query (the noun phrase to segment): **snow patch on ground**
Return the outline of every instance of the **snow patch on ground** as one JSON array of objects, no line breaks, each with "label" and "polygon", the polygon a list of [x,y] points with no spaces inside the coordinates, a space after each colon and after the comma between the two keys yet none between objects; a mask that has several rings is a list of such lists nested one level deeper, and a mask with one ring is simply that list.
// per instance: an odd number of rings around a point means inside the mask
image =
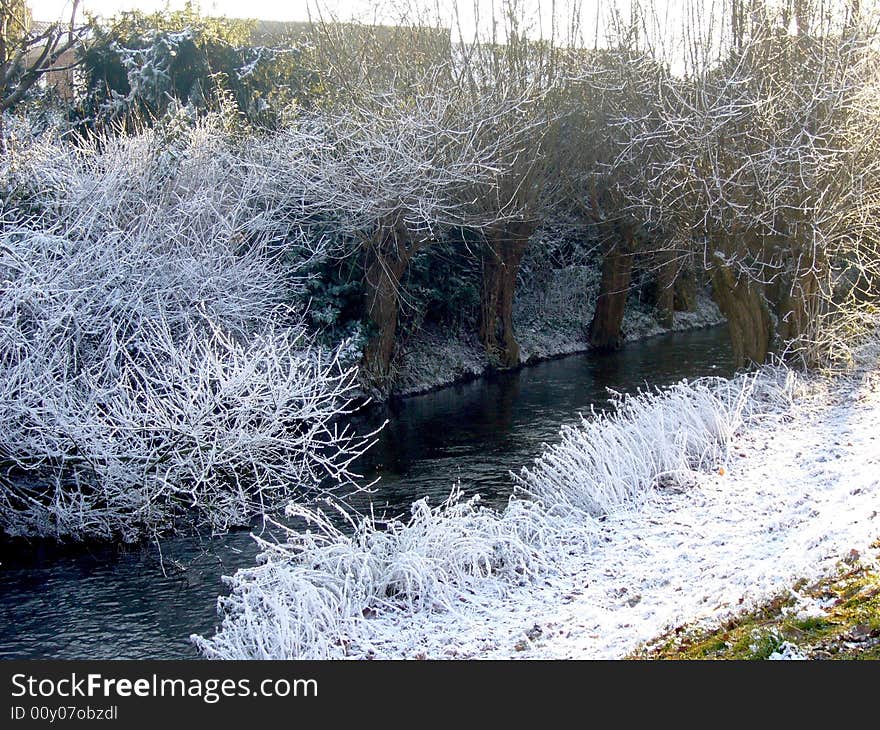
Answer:
[{"label": "snow patch on ground", "polygon": [[451,332],[425,328],[412,337],[398,353],[393,379],[395,392],[404,395],[411,395],[435,389],[459,381],[475,378],[484,373],[488,366],[483,349],[475,333],[461,330]]},{"label": "snow patch on ground", "polygon": [[808,659],[801,651],[799,647],[789,642],[783,642],[776,651],[773,652],[768,658],[768,660],[797,660],[801,661]]}]

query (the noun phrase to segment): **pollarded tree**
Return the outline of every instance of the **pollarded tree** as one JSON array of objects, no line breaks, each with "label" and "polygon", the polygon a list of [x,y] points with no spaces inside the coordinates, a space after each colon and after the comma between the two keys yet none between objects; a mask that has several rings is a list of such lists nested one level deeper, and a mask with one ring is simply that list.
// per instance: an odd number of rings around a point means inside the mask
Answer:
[{"label": "pollarded tree", "polygon": [[[656,226],[680,231],[684,236],[702,243],[706,248],[705,259],[712,277],[714,294],[728,320],[737,361],[764,361],[772,335],[772,324],[763,294],[753,276],[745,274],[750,263],[749,250],[741,215],[748,195],[733,174],[742,164],[744,148],[759,141],[750,136],[751,99],[744,93],[742,85],[719,74],[708,74],[701,79],[687,80],[671,79],[654,98],[656,106],[650,115],[651,123],[628,119],[627,126],[630,138],[629,157],[644,161],[643,174],[638,184],[628,188],[629,201],[633,209]],[[739,270],[739,261],[746,269]]]},{"label": "pollarded tree", "polygon": [[856,27],[823,27],[815,23],[812,34],[793,34],[760,16],[746,36],[739,36],[721,65],[699,68],[688,78],[661,86],[653,114],[659,121],[647,130],[631,125],[632,148],[646,161],[644,182],[632,203],[650,219],[685,232],[699,244],[712,279],[714,293],[729,322],[735,356],[739,362],[763,362],[774,343],[773,306],[784,346],[814,362],[819,355],[820,328],[833,302],[835,268],[840,267],[841,243],[852,240],[847,229],[853,212],[863,209],[863,192],[875,166],[864,152],[876,148],[876,124],[866,123],[856,102],[874,74],[865,38]]},{"label": "pollarded tree", "polygon": [[591,347],[601,350],[616,349],[623,341],[622,324],[636,256],[653,259],[669,292],[676,275],[676,262],[672,251],[667,249],[668,236],[629,201],[641,190],[644,161],[628,141],[636,128],[642,133],[657,123],[650,111],[650,99],[667,75],[663,68],[645,53],[640,51],[627,36],[621,36],[613,49],[580,52],[580,62],[565,83],[566,110],[556,166],[564,179],[563,196],[564,204],[574,210],[590,224],[601,247],[602,269],[599,293],[588,333]]},{"label": "pollarded tree", "polygon": [[401,282],[413,258],[436,238],[439,231],[459,218],[455,211],[461,205],[452,190],[485,173],[490,156],[477,149],[473,135],[459,123],[448,93],[450,32],[428,24],[380,26],[338,22],[321,17],[303,30],[329,88],[323,103],[312,112],[295,114],[293,128],[309,127],[317,139],[306,162],[311,188],[304,197],[309,218],[344,248],[342,254],[360,255],[364,274],[364,308],[369,327],[361,365],[362,378],[367,386],[383,389],[389,384],[401,303]]},{"label": "pollarded tree", "polygon": [[542,136],[547,130],[542,128],[548,122],[539,99],[529,99],[524,105],[511,106],[508,117],[498,119],[504,130],[493,129],[491,133],[509,144],[502,152],[498,172],[487,183],[476,202],[479,209],[476,219],[469,223],[481,233],[485,247],[483,255],[479,335],[491,365],[502,368],[517,367],[520,362],[520,351],[513,325],[513,309],[520,266],[535,231],[542,219],[541,209],[545,201],[548,170]]},{"label": "pollarded tree", "polygon": [[483,238],[482,277],[479,335],[491,365],[501,368],[516,367],[520,362],[520,351],[513,325],[513,309],[520,266],[533,234],[545,217],[558,178],[552,171],[553,151],[560,128],[557,87],[564,70],[563,53],[550,42],[529,40],[512,3],[504,19],[504,43],[477,39],[470,45],[459,48],[456,85],[462,92],[459,99],[484,145],[495,149],[494,173],[472,188],[463,190],[468,200],[468,218],[464,224]]},{"label": "pollarded tree", "polygon": [[350,98],[345,109],[336,108],[310,116],[311,122],[319,131],[324,143],[315,146],[311,162],[315,187],[310,192],[315,216],[331,221],[330,228],[336,236],[353,242],[363,258],[366,313],[371,327],[361,369],[370,385],[385,386],[390,376],[401,298],[401,281],[413,257],[433,241],[445,227],[462,223],[466,199],[462,192],[493,176],[498,141],[480,136],[481,126],[489,122],[483,114],[495,114],[497,110],[470,110],[464,117],[452,93],[442,87],[444,77],[439,73],[426,80],[421,88]]}]

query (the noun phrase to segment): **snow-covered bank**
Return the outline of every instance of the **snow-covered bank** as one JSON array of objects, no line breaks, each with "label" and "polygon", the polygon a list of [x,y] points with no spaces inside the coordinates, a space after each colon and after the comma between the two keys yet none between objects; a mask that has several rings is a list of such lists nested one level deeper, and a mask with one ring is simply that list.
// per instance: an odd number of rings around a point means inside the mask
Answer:
[{"label": "snow-covered bank", "polygon": [[[534,285],[519,293],[514,312],[515,327],[521,350],[521,361],[527,364],[589,350],[587,331],[594,311],[599,289],[599,271],[595,267],[573,266],[554,272],[554,277],[541,285]],[[401,343],[395,363],[394,392],[399,395],[413,395],[439,388],[457,381],[480,376],[488,369],[488,362],[483,348],[476,335],[474,327],[439,330],[425,327]],[[707,291],[697,291],[693,311],[675,312],[671,329],[661,325],[653,308],[638,301],[635,296],[630,297],[623,326],[626,341],[630,342],[673,331],[679,331],[716,326],[726,321]]]},{"label": "snow-covered bank", "polygon": [[[833,572],[839,562],[853,551],[864,552],[880,532],[880,379],[876,371],[864,371],[832,382],[810,380],[790,407],[770,410],[731,440],[731,457],[724,472],[696,475],[693,486],[611,515],[602,530],[601,546],[580,562],[571,563],[571,572],[553,579],[540,592],[547,608],[536,619],[543,633],[537,641],[520,644],[516,656],[549,658],[621,656],[664,630],[688,622],[710,622],[754,605],[804,578],[811,579]],[[489,652],[496,656],[510,656],[511,641],[501,641]],[[534,625],[523,615],[520,626]],[[508,624],[511,633],[524,629]]]},{"label": "snow-covered bank", "polygon": [[[394,522],[383,531],[367,520],[350,537],[327,528],[292,537],[291,545],[267,548],[266,562],[232,577],[232,596],[220,600],[224,621],[215,637],[195,641],[211,657],[613,657],[622,655],[671,625],[726,615],[799,579],[824,572],[852,549],[861,550],[880,534],[878,462],[880,458],[880,380],[875,349],[863,351],[860,369],[845,378],[798,380],[791,372],[767,368],[756,376],[676,385],[661,396],[643,396],[625,401],[615,414],[595,417],[581,430],[571,432],[521,479],[538,500],[515,499],[501,515],[468,503],[430,509],[419,503],[409,524]],[[578,476],[567,484],[560,476],[567,470]]]},{"label": "snow-covered bank", "polygon": [[[338,531],[325,517],[292,504],[288,512],[309,522],[310,531],[290,532],[287,544],[264,543],[263,565],[237,572],[231,580],[232,594],[219,600],[224,619],[221,631],[211,639],[194,639],[206,656],[226,658],[295,658],[364,657],[420,649],[420,641],[393,648],[394,636],[413,620],[425,625],[438,619],[463,619],[487,600],[501,608],[514,596],[532,594],[548,576],[557,575],[560,566],[593,549],[607,510],[644,497],[657,484],[687,483],[691,468],[712,468],[725,459],[729,438],[739,425],[758,381],[750,375],[731,381],[712,379],[676,384],[661,394],[648,393],[620,401],[616,412],[600,414],[583,423],[582,439],[569,432],[562,446],[566,456],[576,459],[583,482],[574,489],[560,489],[547,461],[565,462],[552,452],[517,480],[532,499],[512,498],[503,513],[481,507],[475,500],[463,504],[455,499],[432,509],[423,501],[414,504],[410,521],[393,520],[382,525],[364,518],[352,523],[352,535]],[[791,383],[780,386],[768,376],[759,385],[777,401]],[[662,427],[683,409],[688,416],[677,419],[675,431],[664,435]],[[624,452],[635,447],[643,449],[636,459]]]}]

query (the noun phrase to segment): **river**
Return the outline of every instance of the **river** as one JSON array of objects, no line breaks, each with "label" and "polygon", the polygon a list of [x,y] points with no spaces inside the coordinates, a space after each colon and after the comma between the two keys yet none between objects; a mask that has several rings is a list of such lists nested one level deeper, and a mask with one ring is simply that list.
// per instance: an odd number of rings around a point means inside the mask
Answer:
[{"label": "river", "polygon": [[[626,392],[706,375],[728,376],[734,371],[725,327],[662,336],[629,344],[616,353],[575,355],[534,365],[514,372],[493,375],[370,409],[359,419],[363,428],[389,420],[378,442],[360,465],[366,481],[380,478],[371,497],[379,512],[403,513],[411,501],[426,495],[435,503],[445,498],[456,480],[466,493],[479,492],[489,503],[502,504],[511,491],[509,471],[529,463],[541,453],[543,443],[554,441],[561,424],[576,422],[579,413],[608,404],[608,388]],[[39,543],[26,550],[6,548],[0,555],[0,656],[7,658],[138,658],[167,659],[197,657],[187,638],[192,633],[211,634],[217,624],[216,597],[225,591],[222,577],[254,562],[256,547],[247,530],[218,537],[173,537],[158,544],[135,548],[114,546],[66,551]]]}]

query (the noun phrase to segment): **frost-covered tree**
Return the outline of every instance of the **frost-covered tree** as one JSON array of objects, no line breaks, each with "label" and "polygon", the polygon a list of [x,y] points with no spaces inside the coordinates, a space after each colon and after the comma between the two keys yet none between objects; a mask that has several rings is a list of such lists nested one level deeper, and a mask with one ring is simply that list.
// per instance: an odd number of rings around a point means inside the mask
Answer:
[{"label": "frost-covered tree", "polygon": [[84,29],[75,25],[79,0],[74,0],[69,9],[69,22],[56,22],[36,30],[27,5],[21,0],[0,0],[0,154],[5,150],[5,137],[3,129],[3,114],[21,102],[42,77],[54,69],[59,59],[80,43]]},{"label": "frost-covered tree", "polygon": [[784,347],[813,363],[822,358],[823,328],[830,315],[839,316],[839,274],[857,258],[869,271],[876,271],[876,247],[851,222],[871,218],[869,193],[876,179],[877,119],[863,101],[876,85],[876,54],[870,47],[872,35],[860,23],[849,20],[839,23],[800,10],[798,29],[780,22],[763,6],[751,16],[748,27],[739,26],[720,63],[698,66],[687,76],[661,85],[645,118],[627,120],[630,138],[628,154],[645,162],[640,183],[629,190],[634,210],[656,226],[676,231],[696,243],[711,276],[715,295],[729,322],[735,354],[739,361],[763,362],[773,345],[776,330]]},{"label": "frost-covered tree", "polygon": [[[503,26],[503,44],[493,35],[487,38],[479,36],[458,50],[456,86],[461,90],[461,101],[487,147],[493,147],[496,155],[494,174],[465,192],[468,198],[468,218],[465,224],[483,241],[481,296],[478,332],[490,364],[499,368],[517,367],[520,362],[520,352],[513,323],[514,300],[521,264],[533,235],[551,207],[552,191],[558,178],[553,171],[554,147],[559,141],[560,113],[556,91],[564,70],[561,54],[550,43],[532,39],[512,4],[499,21]],[[477,111],[491,107],[491,115]]]},{"label": "frost-covered tree", "polygon": [[622,325],[636,257],[655,260],[659,279],[666,279],[661,286],[670,290],[675,275],[674,264],[666,254],[663,231],[649,225],[643,214],[628,203],[641,192],[643,166],[647,162],[631,152],[629,145],[634,127],[643,130],[652,123],[649,111],[652,95],[669,74],[654,59],[636,47],[627,34],[617,34],[615,47],[581,53],[564,86],[563,101],[566,109],[555,168],[565,181],[561,197],[564,205],[576,211],[589,226],[601,252],[601,276],[599,294],[587,334],[591,347],[600,350],[616,349],[623,341]]},{"label": "frost-covered tree", "polygon": [[371,384],[381,386],[389,378],[401,299],[401,281],[413,257],[435,240],[442,231],[463,221],[467,203],[465,191],[494,176],[497,153],[496,140],[483,138],[479,131],[493,110],[469,107],[465,115],[454,94],[436,87],[443,79],[438,73],[436,84],[426,80],[421,88],[364,97],[358,102],[351,100],[347,109],[336,109],[312,117],[324,140],[313,148],[314,179],[319,188],[311,190],[316,214],[328,220],[335,236],[351,241],[363,258],[365,309],[370,328],[361,370]]}]

